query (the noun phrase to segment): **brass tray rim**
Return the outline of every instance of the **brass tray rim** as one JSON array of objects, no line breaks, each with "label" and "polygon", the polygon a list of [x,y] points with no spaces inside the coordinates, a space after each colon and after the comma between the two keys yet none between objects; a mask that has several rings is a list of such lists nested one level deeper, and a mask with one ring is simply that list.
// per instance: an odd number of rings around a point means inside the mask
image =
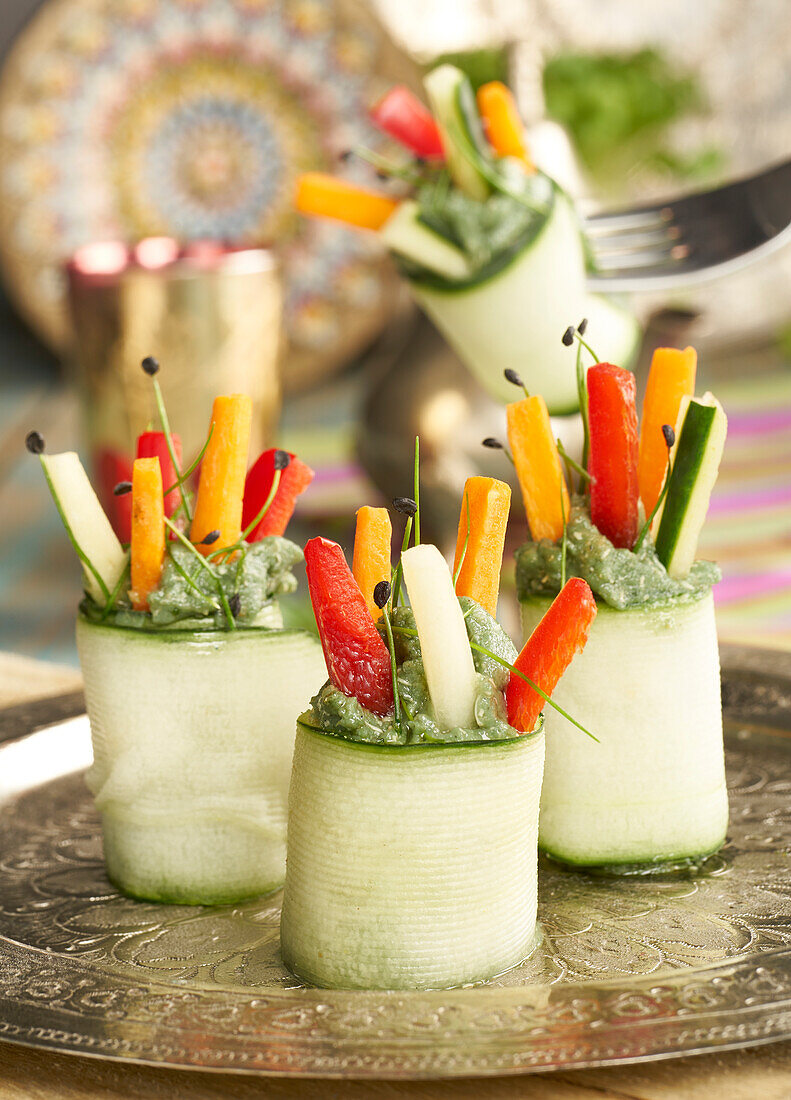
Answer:
[{"label": "brass tray rim", "polygon": [[[555,1041],[589,1048],[558,1052],[501,1023],[482,1033],[471,1020],[460,1031],[427,1025],[423,1034],[378,1037],[381,1052],[376,1054],[376,1037],[322,1032],[320,1016],[328,1001],[344,1012],[372,994],[267,988],[261,992],[195,984],[178,987],[188,1001],[265,1002],[256,1035],[259,1056],[253,1062],[233,1049],[211,1052],[215,1059],[192,1061],[186,1052],[157,1047],[158,1034],[165,1040],[171,1030],[153,1018],[146,1031],[139,1020],[130,1020],[133,1036],[124,1050],[97,1049],[102,1039],[79,1033],[81,1021],[66,1010],[48,1006],[27,1023],[16,1023],[7,1010],[10,994],[0,989],[0,1039],[25,1046],[134,1064],[256,1076],[416,1080],[460,1076],[501,1076],[638,1063],[757,1046],[791,1037],[791,945],[762,951],[758,963],[748,952],[726,960],[694,967],[693,976],[710,984],[724,981],[733,987],[743,983],[738,1022],[732,1005],[715,1003],[679,1016],[644,1015],[618,1025],[599,1017],[579,1020],[583,1034],[564,1036],[561,1026]],[[685,981],[685,971],[645,975],[620,982],[610,977],[551,986],[481,987],[424,993],[387,993],[374,995],[384,1014],[380,1031],[386,1029],[386,1008],[401,1005],[420,1008],[433,1020],[474,1000],[477,1016],[498,1009],[505,1014],[530,1005],[544,987],[564,991],[564,1000],[599,1003],[609,995],[633,994],[638,1000]],[[757,732],[791,740],[791,654],[778,650],[722,646],[726,715]],[[78,693],[33,703],[0,713],[0,741],[37,736],[35,730],[56,723],[76,726],[72,716],[82,712]],[[0,970],[16,953],[33,957],[83,984],[104,975],[100,964],[8,940],[0,931]],[[278,1009],[313,1016],[313,1025],[308,1031],[277,1021]],[[174,984],[147,977],[143,995],[174,999]],[[762,973],[769,979],[770,997],[757,996],[747,983],[748,973]],[[185,1043],[201,1029],[194,1023],[177,1031]],[[112,975],[115,986],[143,985],[125,976]],[[654,1045],[650,1050],[634,1040],[654,1032]],[[452,1049],[472,1042],[476,1050],[455,1057]],[[680,1027],[691,1034],[682,1042],[672,1036]],[[750,702],[750,681],[760,702]]]}]

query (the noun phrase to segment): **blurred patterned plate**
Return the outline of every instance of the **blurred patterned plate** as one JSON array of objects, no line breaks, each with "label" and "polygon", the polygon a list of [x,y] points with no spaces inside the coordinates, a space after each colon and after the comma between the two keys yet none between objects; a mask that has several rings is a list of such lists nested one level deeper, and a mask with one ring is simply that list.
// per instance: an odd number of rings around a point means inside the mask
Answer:
[{"label": "blurred patterned plate", "polygon": [[[297,172],[334,165],[339,152],[359,142],[377,148],[382,141],[367,124],[366,107],[393,82],[413,82],[415,70],[359,0],[140,0],[48,0],[19,38],[0,78],[0,263],[9,292],[28,322],[57,350],[68,345],[68,327],[60,262],[78,246],[95,239],[172,235],[184,240],[211,237],[243,243],[281,245],[287,288],[287,326],[292,349],[286,376],[288,386],[300,386],[349,358],[377,333],[391,312],[397,284],[375,241],[335,226],[298,219],[291,210],[292,183]],[[368,170],[358,164],[345,170],[365,177]]]}]

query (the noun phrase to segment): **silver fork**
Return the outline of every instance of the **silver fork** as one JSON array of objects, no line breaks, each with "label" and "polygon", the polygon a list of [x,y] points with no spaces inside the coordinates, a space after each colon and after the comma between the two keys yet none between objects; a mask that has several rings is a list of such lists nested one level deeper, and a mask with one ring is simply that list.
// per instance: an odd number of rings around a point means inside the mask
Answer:
[{"label": "silver fork", "polygon": [[695,282],[744,267],[758,257],[774,251],[791,239],[791,160],[753,176],[710,191],[691,194],[650,205],[611,212],[595,213],[584,220],[584,227],[598,270],[588,276],[588,287],[597,291],[657,290]]}]

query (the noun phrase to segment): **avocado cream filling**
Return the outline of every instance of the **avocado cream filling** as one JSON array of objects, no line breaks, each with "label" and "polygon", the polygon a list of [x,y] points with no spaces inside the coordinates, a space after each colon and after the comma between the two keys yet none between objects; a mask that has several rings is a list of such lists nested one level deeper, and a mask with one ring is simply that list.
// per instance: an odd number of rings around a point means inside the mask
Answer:
[{"label": "avocado cream filling", "polygon": [[[701,597],[722,577],[718,565],[702,560],[694,562],[688,576],[681,580],[671,578],[657,556],[649,535],[637,552],[615,547],[592,523],[586,501],[581,497],[575,497],[572,502],[567,528],[566,577],[578,576],[587,581],[597,599],[618,610],[654,606],[674,601],[690,601]],[[519,599],[557,594],[561,587],[562,541],[543,540],[525,543],[516,553],[516,579]]]},{"label": "avocado cream filling", "polygon": [[[507,722],[504,694],[510,671],[491,658],[472,649],[477,676],[477,689],[474,707],[474,726],[446,730],[439,727],[434,716],[423,664],[419,640],[416,636],[399,632],[401,628],[415,630],[415,621],[411,609],[399,606],[393,614],[398,689],[403,713],[400,723],[396,723],[394,715],[380,717],[365,708],[353,697],[346,696],[328,681],[311,701],[311,709],[301,716],[302,721],[327,733],[351,740],[377,744],[415,744],[429,742],[455,742],[511,739],[519,735]],[[471,641],[489,650],[512,664],[517,655],[513,644],[492,616],[471,599],[464,597],[459,601],[464,612],[468,636]],[[378,627],[386,645],[388,640],[382,625]]]},{"label": "avocado cream filling", "polygon": [[188,622],[190,629],[228,629],[228,618],[222,599],[230,606],[236,624],[241,627],[256,625],[275,597],[295,591],[297,583],[291,569],[304,558],[301,549],[290,540],[277,536],[269,536],[243,547],[230,562],[211,559],[211,573],[183,543],[170,540],[159,585],[150,595],[148,612],[133,610],[126,589],[120,594],[114,610],[108,614],[87,595],[79,608],[84,617],[91,621],[144,630],[169,629]]}]

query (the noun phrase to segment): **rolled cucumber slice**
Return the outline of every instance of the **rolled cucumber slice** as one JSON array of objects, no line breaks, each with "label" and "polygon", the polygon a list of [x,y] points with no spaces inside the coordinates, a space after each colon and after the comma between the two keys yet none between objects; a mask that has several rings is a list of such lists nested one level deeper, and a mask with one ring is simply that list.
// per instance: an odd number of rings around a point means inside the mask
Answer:
[{"label": "rolled cucumber slice", "polygon": [[507,741],[405,746],[377,746],[342,740],[302,725],[298,726],[289,804],[289,855],[282,914],[281,941],[285,964],[305,981],[326,988],[395,990],[445,988],[487,979],[518,964],[531,951],[535,937],[537,877],[536,838],[544,747],[541,732]]},{"label": "rolled cucumber slice", "polygon": [[695,559],[700,535],[709,506],[712,491],[716,481],[727,435],[727,419],[723,408],[710,392],[700,398],[683,397],[676,426],[676,443],[673,451],[667,493],[654,521],[656,552],[671,577],[679,579],[686,577]]},{"label": "rolled cucumber slice", "polygon": [[[619,611],[600,605],[585,650],[574,661],[557,686],[552,698],[599,738],[599,744],[589,739],[553,710],[545,711],[546,769],[541,802],[539,847],[555,858],[573,866],[648,867],[706,856],[720,847],[725,837],[728,815],[723,754],[719,664],[712,595],[694,601],[669,603],[657,608]],[[546,610],[549,599],[532,598],[521,603],[524,634],[528,636]]]},{"label": "rolled cucumber slice", "polygon": [[380,231],[380,236],[385,245],[392,251],[447,279],[460,280],[468,278],[471,273],[470,264],[462,251],[421,221],[419,205],[413,199],[402,202]]},{"label": "rolled cucumber slice", "polygon": [[124,892],[143,899],[190,904],[228,903],[270,892],[282,884],[285,871],[286,804],[296,718],[325,679],[326,671],[319,641],[303,631],[241,629],[231,632],[168,631],[158,635],[78,620],[77,638],[95,759],[87,778],[102,819],[105,859],[109,877]]},{"label": "rolled cucumber slice", "polygon": [[460,189],[474,199],[484,202],[491,190],[490,185],[473,164],[470,151],[479,156],[490,156],[482,127],[472,86],[466,74],[452,64],[443,64],[431,71],[424,79],[424,85],[441,134],[447,167],[453,180]]},{"label": "rolled cucumber slice", "polygon": [[108,595],[113,592],[127,564],[127,556],[113,530],[76,452],[64,452],[57,454],[39,456],[51,492],[70,540],[83,566],[85,589],[98,604],[105,605]]},{"label": "rolled cucumber slice", "polygon": [[506,367],[521,373],[530,392],[542,394],[554,416],[577,411],[576,351],[560,342],[567,325],[588,317],[588,338],[601,359],[629,367],[639,347],[640,329],[634,316],[616,303],[587,293],[585,282],[585,258],[577,218],[567,198],[558,192],[543,228],[506,264],[488,277],[455,287],[412,278],[409,285],[415,298],[460,357],[492,397],[505,403],[514,399],[514,387],[503,378]]}]

